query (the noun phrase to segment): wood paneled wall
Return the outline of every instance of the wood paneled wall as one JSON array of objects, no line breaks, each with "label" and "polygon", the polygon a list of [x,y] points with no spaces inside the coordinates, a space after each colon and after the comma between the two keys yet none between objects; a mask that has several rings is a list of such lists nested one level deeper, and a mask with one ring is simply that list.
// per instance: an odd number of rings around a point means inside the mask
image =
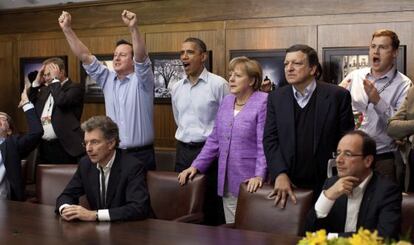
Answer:
[{"label": "wood paneled wall", "polygon": [[[304,43],[316,48],[322,58],[322,47],[364,46],[368,45],[373,31],[380,28],[388,28],[397,32],[403,45],[407,45],[407,67],[408,75],[414,77],[414,58],[410,55],[413,51],[414,2],[407,0],[366,0],[362,2],[358,0],[341,1],[315,0],[311,4],[306,0],[283,0],[279,1],[267,0],[222,1],[214,0],[197,1],[185,0],[154,0],[112,1],[108,0],[97,3],[73,4],[63,6],[0,12],[0,86],[0,111],[6,111],[14,117],[20,130],[25,130],[25,123],[21,112],[14,109],[19,100],[19,57],[29,57],[63,55],[68,55],[69,75],[74,80],[80,81],[79,62],[71,52],[57,23],[57,18],[62,10],[71,11],[73,27],[81,39],[94,54],[107,54],[112,53],[116,40],[123,38],[130,39],[128,31],[120,19],[120,14],[123,9],[129,9],[137,13],[139,17],[141,31],[145,36],[148,52],[161,52],[178,51],[183,40],[190,36],[199,37],[205,41],[209,49],[213,51],[213,72],[225,77],[230,49],[279,49],[286,48],[296,43]],[[170,104],[156,104],[154,114],[155,133],[156,137],[155,143],[157,147],[174,147],[175,125]],[[86,104],[84,108],[83,120],[91,116],[106,113],[103,104]]]}]

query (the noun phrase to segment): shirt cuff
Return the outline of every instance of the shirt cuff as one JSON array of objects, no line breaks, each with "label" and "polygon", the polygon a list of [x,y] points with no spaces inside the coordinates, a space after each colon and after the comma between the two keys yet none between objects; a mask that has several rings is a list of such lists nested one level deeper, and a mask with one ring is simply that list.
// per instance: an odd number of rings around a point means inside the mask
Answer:
[{"label": "shirt cuff", "polygon": [[36,80],[34,82],[33,80],[32,87],[32,88],[36,88],[40,86],[39,82]]},{"label": "shirt cuff", "polygon": [[144,65],[150,63],[151,63],[151,61],[148,55],[147,55],[144,61],[143,62],[139,62],[135,60],[135,57],[133,57],[133,60],[135,64]]},{"label": "shirt cuff", "polygon": [[109,210],[107,209],[100,209],[102,210],[98,210],[98,220],[101,221],[110,221],[111,219],[110,220]]},{"label": "shirt cuff", "polygon": [[323,218],[325,218],[329,213],[332,207],[335,202],[334,200],[331,200],[326,197],[324,193],[324,191],[323,190],[315,204],[315,207],[316,215],[318,219]]},{"label": "shirt cuff", "polygon": [[377,113],[378,114],[382,114],[386,112],[388,107],[388,105],[381,97],[380,99],[376,105],[374,105],[374,108]]},{"label": "shirt cuff", "polygon": [[328,233],[327,238],[329,240],[333,239],[338,238],[338,233]]},{"label": "shirt cuff", "polygon": [[35,107],[34,106],[31,102],[26,103],[24,106],[23,104],[23,108],[22,108],[24,112],[25,112]]},{"label": "shirt cuff", "polygon": [[61,81],[56,78],[54,78],[51,83],[59,83]]},{"label": "shirt cuff", "polygon": [[60,206],[59,209],[59,214],[62,215],[62,210],[66,207],[71,206],[68,204],[64,204]]}]

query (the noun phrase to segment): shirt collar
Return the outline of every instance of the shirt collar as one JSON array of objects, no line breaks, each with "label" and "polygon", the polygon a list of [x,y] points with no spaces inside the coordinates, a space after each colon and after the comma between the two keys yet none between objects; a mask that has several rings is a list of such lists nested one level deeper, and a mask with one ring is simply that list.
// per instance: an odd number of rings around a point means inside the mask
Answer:
[{"label": "shirt collar", "polygon": [[372,69],[368,69],[367,76],[368,76],[374,79],[375,80],[381,80],[387,78],[388,80],[392,78],[393,77],[396,70],[396,66],[394,64],[393,66],[387,73],[380,77],[381,78],[375,79],[375,78],[372,73]]},{"label": "shirt collar", "polygon": [[2,144],[5,140],[5,138],[1,137],[0,138],[0,144]]},{"label": "shirt collar", "polygon": [[369,182],[373,175],[373,174],[372,170],[371,172],[358,186],[353,189],[352,194],[355,197],[360,195],[364,193],[366,189]]},{"label": "shirt collar", "polygon": [[70,78],[66,78],[65,80],[61,82],[61,86],[63,86],[69,79]]},{"label": "shirt collar", "polygon": [[296,100],[307,98],[311,96],[314,91],[316,87],[316,81],[314,78],[313,80],[304,90],[303,96],[294,86],[292,86],[293,90],[293,93]]},{"label": "shirt collar", "polygon": [[[204,67],[203,71],[202,72],[198,78],[196,83],[194,84],[196,84],[200,81],[207,82],[208,78],[208,72],[206,68]],[[187,75],[184,81],[184,83],[188,82],[189,83],[190,81],[188,77]]]},{"label": "shirt collar", "polygon": [[131,73],[126,76],[125,77],[123,80],[118,79],[118,75],[115,75],[114,80],[115,81],[117,80],[121,82],[125,82],[130,81],[132,76],[133,76],[134,72]]},{"label": "shirt collar", "polygon": [[[112,166],[116,155],[116,151],[114,151],[114,153],[112,157],[106,165],[106,166],[103,167],[104,172],[108,171],[110,170]],[[100,163],[96,164],[97,169],[100,170],[100,165],[98,164]]]}]

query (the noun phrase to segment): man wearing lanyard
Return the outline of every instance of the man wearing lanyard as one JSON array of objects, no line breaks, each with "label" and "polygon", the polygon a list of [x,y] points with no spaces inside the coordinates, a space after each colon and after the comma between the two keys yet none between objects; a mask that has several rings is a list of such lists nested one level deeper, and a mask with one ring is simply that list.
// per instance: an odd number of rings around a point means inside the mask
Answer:
[{"label": "man wearing lanyard", "polygon": [[411,82],[409,78],[397,71],[394,61],[398,54],[398,48],[400,42],[396,33],[390,30],[381,29],[373,33],[369,52],[371,67],[359,69],[352,72],[339,84],[347,89],[351,92],[353,110],[356,115],[362,115],[362,121],[359,129],[370,135],[376,141],[377,147],[376,161],[375,170],[396,182],[396,167],[394,162],[396,147],[394,140],[388,136],[386,132],[388,119],[397,111],[404,100]]},{"label": "man wearing lanyard", "polygon": [[120,131],[120,148],[125,149],[132,155],[141,160],[146,166],[147,170],[155,170],[155,165],[154,150],[153,143],[154,139],[153,118],[153,108],[154,76],[152,71],[151,62],[146,52],[144,36],[140,33],[136,14],[128,11],[124,10],[121,15],[123,22],[129,28],[132,40],[132,44],[124,40],[118,41],[114,52],[113,63],[114,71],[112,71],[98,61],[95,56],[91,55],[90,51],[79,39],[71,27],[71,15],[67,12],[63,11],[59,19],[59,24],[67,40],[70,47],[74,53],[81,61],[86,71],[97,83],[102,88],[105,99],[105,104],[106,114],[118,124]]}]

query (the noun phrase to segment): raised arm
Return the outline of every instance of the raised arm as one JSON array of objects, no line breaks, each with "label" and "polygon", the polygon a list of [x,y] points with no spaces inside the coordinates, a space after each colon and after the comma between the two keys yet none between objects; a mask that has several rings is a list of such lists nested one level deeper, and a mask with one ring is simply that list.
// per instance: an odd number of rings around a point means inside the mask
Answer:
[{"label": "raised arm", "polygon": [[136,14],[127,10],[124,10],[121,15],[123,21],[129,28],[131,35],[132,42],[133,46],[134,56],[135,61],[140,62],[140,63],[144,62],[147,56],[144,37],[141,34],[138,27],[138,22]]},{"label": "raised arm", "polygon": [[72,51],[81,61],[82,63],[87,64],[91,64],[93,60],[93,56],[91,54],[89,50],[80,40],[72,29],[71,24],[71,16],[68,12],[64,11],[62,11],[62,13],[58,19],[61,28]]}]

